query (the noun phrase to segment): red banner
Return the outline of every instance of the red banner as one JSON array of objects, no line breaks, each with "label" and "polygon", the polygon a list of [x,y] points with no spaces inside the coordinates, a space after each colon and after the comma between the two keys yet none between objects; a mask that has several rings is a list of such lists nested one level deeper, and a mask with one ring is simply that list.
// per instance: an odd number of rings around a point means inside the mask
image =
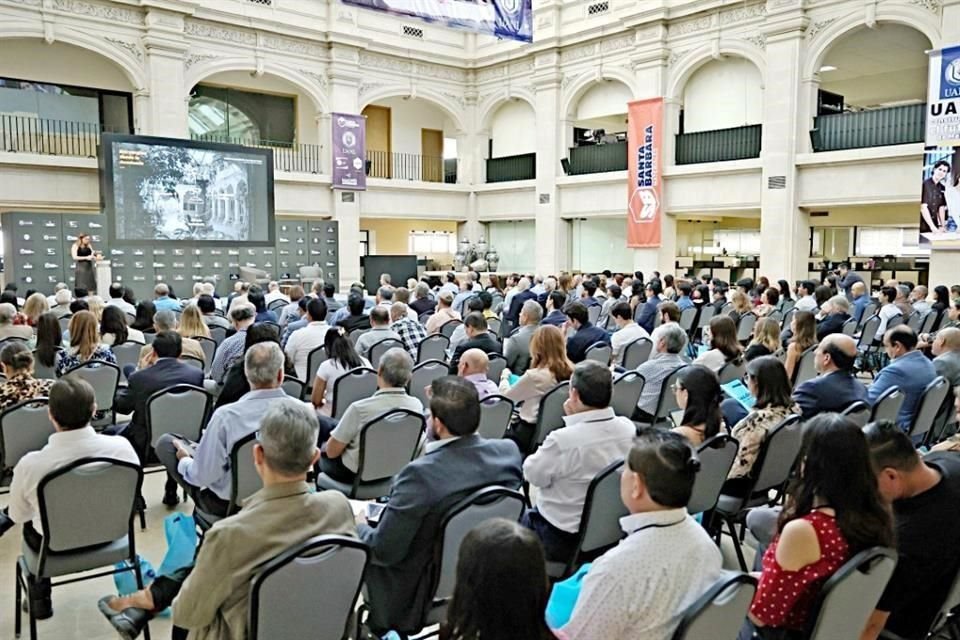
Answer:
[{"label": "red banner", "polygon": [[661,243],[661,225],[663,189],[661,170],[662,131],[663,125],[663,98],[657,98],[628,103],[628,211],[627,246],[633,248],[659,247]]}]

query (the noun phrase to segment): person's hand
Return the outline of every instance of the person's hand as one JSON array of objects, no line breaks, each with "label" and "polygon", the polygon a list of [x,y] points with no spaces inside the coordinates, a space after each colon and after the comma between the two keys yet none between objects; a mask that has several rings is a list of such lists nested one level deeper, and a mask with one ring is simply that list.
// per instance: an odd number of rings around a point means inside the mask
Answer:
[{"label": "person's hand", "polygon": [[185,458],[192,458],[192,452],[187,447],[184,442],[178,439],[174,439],[173,444],[176,449],[176,456],[178,460],[182,460]]}]

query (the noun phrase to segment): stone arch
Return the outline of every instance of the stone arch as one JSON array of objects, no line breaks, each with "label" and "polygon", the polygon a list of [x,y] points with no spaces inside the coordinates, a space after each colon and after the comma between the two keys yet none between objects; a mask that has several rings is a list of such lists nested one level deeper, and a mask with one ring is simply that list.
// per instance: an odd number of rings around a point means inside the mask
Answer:
[{"label": "stone arch", "polygon": [[500,107],[512,100],[519,100],[528,104],[536,112],[536,104],[534,95],[530,92],[526,90],[512,87],[506,88],[495,92],[484,100],[478,107],[478,117],[479,129],[484,131],[489,130],[494,116]]},{"label": "stone arch", "polygon": [[328,103],[320,83],[308,77],[303,73],[289,68],[284,65],[266,60],[261,64],[249,57],[215,59],[199,63],[189,68],[185,75],[185,96],[188,96],[193,87],[207,78],[218,73],[234,71],[246,71],[272,75],[287,81],[296,87],[313,102],[314,106],[318,113],[328,111]]},{"label": "stone arch", "polygon": [[407,85],[390,85],[375,88],[362,96],[359,101],[360,112],[367,106],[381,100],[399,97],[409,97],[424,100],[431,103],[442,111],[451,119],[458,132],[465,132],[464,120],[465,104],[458,104],[455,98],[428,88],[418,87],[412,89]]},{"label": "stone arch", "polygon": [[682,100],[684,89],[691,78],[702,66],[723,56],[734,56],[746,59],[755,65],[760,72],[761,80],[764,76],[766,64],[764,52],[754,45],[744,41],[727,41],[721,40],[718,47],[708,44],[696,48],[682,55],[675,64],[667,90],[666,97],[673,100]]},{"label": "stone arch", "polygon": [[611,80],[620,82],[628,88],[630,95],[636,97],[637,93],[635,77],[625,69],[607,68],[599,68],[594,71],[586,71],[575,77],[565,90],[560,113],[565,115],[566,119],[571,119],[575,116],[573,112],[581,99],[594,83],[604,80]]}]

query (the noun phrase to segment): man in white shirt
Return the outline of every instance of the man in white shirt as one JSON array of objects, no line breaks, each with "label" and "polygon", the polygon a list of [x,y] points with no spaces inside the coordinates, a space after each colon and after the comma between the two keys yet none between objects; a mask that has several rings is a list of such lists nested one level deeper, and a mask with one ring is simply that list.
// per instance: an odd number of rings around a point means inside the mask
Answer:
[{"label": "man in white shirt", "polygon": [[814,292],[816,288],[816,284],[812,281],[807,280],[800,283],[797,292],[799,297],[794,306],[797,311],[808,311],[815,314],[819,311],[819,307],[814,296]]},{"label": "man in white shirt", "polygon": [[268,285],[268,290],[264,298],[265,303],[268,307],[273,302],[277,300],[282,300],[285,302],[289,303],[290,299],[284,294],[280,290],[278,282],[272,280]]},{"label": "man in white shirt", "polygon": [[642,338],[650,338],[648,332],[634,321],[632,311],[628,302],[616,302],[610,309],[610,316],[618,329],[611,335],[612,361],[616,364],[620,363],[625,349],[628,345]]},{"label": "man in white shirt", "polygon": [[390,314],[389,310],[381,306],[377,306],[372,309],[369,317],[371,326],[370,330],[360,335],[355,346],[357,352],[361,357],[369,358],[370,349],[377,343],[383,340],[392,339],[402,342],[400,335],[390,327]]},{"label": "man in white shirt", "polygon": [[307,316],[309,320],[308,325],[293,332],[290,336],[286,345],[285,352],[293,361],[297,376],[300,380],[309,381],[307,368],[309,355],[315,348],[323,346],[326,334],[329,328],[325,321],[327,311],[325,303],[320,299],[312,298],[307,305]]},{"label": "man in white shirt", "polygon": [[123,299],[124,291],[124,286],[118,283],[112,283],[109,288],[109,293],[110,299],[106,302],[106,306],[115,306],[125,313],[136,314],[136,308],[125,300]]},{"label": "man in white shirt", "polygon": [[525,480],[539,489],[535,507],[524,514],[522,524],[535,531],[543,543],[547,560],[568,562],[576,550],[587,488],[596,475],[610,464],[625,457],[636,435],[636,428],[629,418],[615,416],[609,405],[612,397],[613,383],[610,369],[595,361],[585,361],[576,365],[570,381],[569,396],[564,404],[565,428],[552,431],[534,454],[526,459],[523,466]]},{"label": "man in white shirt", "polygon": [[621,499],[631,514],[620,519],[620,525],[627,537],[596,561],[583,581],[579,596],[568,624],[562,628],[561,635],[569,640],[628,638],[632,640],[669,640],[677,628],[680,613],[700,597],[721,575],[722,555],[704,529],[686,511],[699,463],[689,443],[680,434],[660,429],[645,429],[636,440],[628,455],[621,478]]},{"label": "man in white shirt", "polygon": [[[47,475],[79,459],[93,457],[108,458],[139,465],[139,458],[127,438],[97,434],[89,424],[96,410],[94,389],[86,382],[77,378],[65,377],[54,383],[49,392],[48,416],[56,431],[49,436],[47,444],[40,450],[25,454],[16,465],[10,491],[7,515],[12,523],[23,523],[24,543],[37,552],[41,549],[43,532],[39,509],[38,486]],[[49,579],[37,581],[36,599],[31,605],[37,618],[43,619],[52,616]]]}]

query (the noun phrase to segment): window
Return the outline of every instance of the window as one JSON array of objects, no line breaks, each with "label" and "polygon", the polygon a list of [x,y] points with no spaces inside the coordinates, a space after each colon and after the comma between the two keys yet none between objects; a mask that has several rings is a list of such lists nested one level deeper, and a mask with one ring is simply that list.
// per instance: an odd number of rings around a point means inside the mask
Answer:
[{"label": "window", "polygon": [[858,227],[856,255],[861,256],[879,256],[892,255],[896,256],[915,255],[929,255],[929,249],[919,247],[919,227]]},{"label": "window", "polygon": [[[0,77],[0,113],[7,118],[17,118],[44,121],[43,128],[55,131],[68,130],[79,122],[91,127],[98,127],[105,132],[127,134],[133,132],[132,97],[129,93]],[[35,128],[36,125],[20,124],[20,128]],[[11,128],[18,126],[11,122],[5,125]]]},{"label": "window", "polygon": [[416,255],[454,254],[457,250],[456,234],[451,232],[423,231],[411,231],[409,235],[409,252]]},{"label": "window", "polygon": [[360,257],[364,257],[370,255],[370,247],[369,230],[360,230],[360,242],[359,240],[360,247]]},{"label": "window", "polygon": [[291,146],[295,142],[296,132],[296,114],[295,97],[289,96],[271,95],[230,88],[212,86],[200,84],[194,87],[190,98],[188,116],[191,137],[211,141],[283,147]]}]

